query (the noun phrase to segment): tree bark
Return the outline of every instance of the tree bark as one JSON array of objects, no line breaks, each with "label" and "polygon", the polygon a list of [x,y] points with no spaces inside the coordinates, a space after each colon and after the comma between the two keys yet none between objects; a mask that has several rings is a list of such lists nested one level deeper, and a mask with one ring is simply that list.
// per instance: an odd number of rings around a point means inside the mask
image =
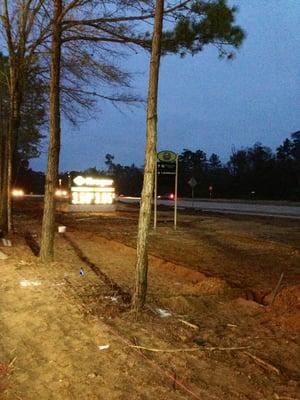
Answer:
[{"label": "tree bark", "polygon": [[43,262],[48,262],[53,260],[54,253],[55,219],[55,190],[57,185],[58,179],[59,156],[60,150],[60,76],[61,50],[61,22],[60,18],[62,11],[62,0],[54,0],[54,16],[52,24],[52,43],[51,66],[50,95],[50,134],[48,152],[48,160],[45,190],[44,206],[41,241],[40,254],[40,260]]},{"label": "tree bark", "polygon": [[15,150],[16,149],[19,133],[20,124],[21,104],[21,88],[22,82],[21,65],[21,61],[17,62],[14,59],[9,61],[13,64],[10,67],[9,89],[10,99],[9,122],[8,134],[7,141],[7,204],[7,216],[8,232],[12,232],[13,228],[12,201],[13,166]]},{"label": "tree bark", "polygon": [[161,49],[161,41],[163,21],[164,0],[157,0],[156,4],[152,44],[152,48],[150,64],[148,92],[147,109],[147,127],[143,185],[140,208],[138,229],[137,246],[136,271],[135,276],[135,286],[132,304],[133,311],[137,314],[145,304],[147,291],[148,255],[148,239],[151,216],[155,166],[156,160],[157,124],[157,106],[158,88],[159,72]]},{"label": "tree bark", "polygon": [[[7,226],[8,233],[13,230],[12,207],[12,197],[13,165],[15,150],[17,143],[20,125],[21,113],[22,91],[25,53],[26,31],[25,33],[26,17],[23,13],[18,25],[19,31],[19,43],[14,43],[13,34],[12,20],[9,15],[8,4],[8,0],[3,0],[2,4],[3,8],[2,22],[6,36],[7,48],[8,48],[9,66],[8,92],[9,94],[8,129],[6,130],[5,163],[5,167],[3,184],[5,185],[4,191],[6,195],[6,199],[2,199],[3,201],[1,215]],[[5,212],[7,215],[3,216]]]},{"label": "tree bark", "polygon": [[1,152],[1,186],[0,209],[0,229],[4,235],[8,232],[7,205],[7,200],[8,196],[7,191],[7,158],[8,160],[7,153],[7,122],[5,125],[2,120],[2,124],[3,130],[2,129]]},{"label": "tree bark", "polygon": [[[2,199],[3,181],[5,153],[4,151],[5,141],[4,137],[5,133],[5,119],[3,102],[2,98],[2,94],[0,91],[0,211],[2,206]],[[0,218],[0,224],[1,224],[1,217]],[[0,89],[1,91],[1,87],[0,85]],[[1,215],[1,211],[0,212],[0,216]],[[0,225],[0,229],[1,229],[1,225]]]}]

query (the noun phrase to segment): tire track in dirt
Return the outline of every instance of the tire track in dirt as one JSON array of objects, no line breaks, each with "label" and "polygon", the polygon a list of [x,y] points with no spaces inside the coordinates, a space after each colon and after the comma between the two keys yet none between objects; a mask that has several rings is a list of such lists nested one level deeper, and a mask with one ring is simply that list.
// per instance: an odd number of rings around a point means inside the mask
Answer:
[{"label": "tire track in dirt", "polygon": [[[115,240],[108,239],[102,235],[96,234],[91,235],[87,233],[73,231],[68,233],[68,237],[87,255],[90,261],[100,266],[100,269],[112,272],[114,276],[113,280],[123,282],[127,288],[131,288],[134,274],[135,256],[135,248],[131,246]],[[227,290],[230,290],[230,286],[225,281],[218,278],[211,277],[207,277],[204,273],[195,271],[183,265],[176,264],[172,262],[150,254],[149,257],[149,281],[155,285],[155,281],[168,293],[170,287],[176,287],[177,296],[179,292],[183,295],[200,295],[204,293],[215,294],[219,294]],[[110,254],[119,254],[119,260],[123,263],[117,267],[109,268],[111,258]],[[123,270],[124,264],[131,272],[129,280],[128,275],[124,276],[125,271]],[[159,289],[151,288],[155,293],[159,293]],[[172,290],[170,296],[174,295]]]},{"label": "tire track in dirt", "polygon": [[[254,301],[260,304],[264,304],[264,298],[271,293],[272,289],[267,289],[255,288],[252,284],[246,285],[242,282],[237,282],[236,280],[230,279],[225,275],[202,269],[196,271],[194,266],[182,264],[170,257],[168,258],[159,256],[150,250],[149,253],[150,260],[152,259],[155,266],[162,268],[164,272],[168,270],[169,272],[177,275],[179,280],[183,278],[188,280],[188,284],[192,284],[194,287],[192,291],[188,290],[187,296],[196,296],[198,287],[198,295],[207,292],[213,293],[215,284],[215,294],[222,292],[222,289],[229,288],[236,292],[236,297],[242,297],[248,300]],[[206,243],[211,247],[222,253],[222,258],[226,257],[231,263],[234,257],[234,253],[231,247],[227,249],[229,252],[229,257],[226,253],[226,244],[215,241],[214,243],[205,236],[205,239],[208,239]],[[136,247],[121,240],[113,239],[105,235],[94,232],[88,237],[91,239],[96,236],[106,240],[110,243],[118,244],[135,252],[136,251]],[[80,235],[83,232],[76,227],[76,223],[69,221],[69,226]],[[208,283],[207,287],[205,289],[205,283],[199,283],[204,281]],[[178,281],[174,283],[178,286]]]},{"label": "tire track in dirt", "polygon": [[[263,304],[264,299],[272,290],[274,286],[270,285],[267,288],[257,284],[257,279],[254,279],[255,275],[251,274],[245,278],[244,274],[247,270],[252,271],[251,262],[248,269],[243,264],[243,272],[239,267],[239,259],[245,264],[245,259],[249,259],[248,254],[241,252],[225,240],[221,242],[216,238],[214,238],[202,232],[197,244],[194,237],[186,244],[186,251],[192,255],[195,250],[203,243],[202,247],[206,250],[204,258],[199,259],[199,263],[201,263],[201,267],[194,265],[194,260],[192,264],[183,264],[179,262],[176,256],[171,251],[171,256],[165,257],[154,253],[156,248],[150,239],[150,246],[149,255],[161,260],[167,264],[170,263],[176,265],[182,270],[184,269],[192,272],[202,274],[207,278],[212,278],[221,280],[227,285],[233,289],[240,292],[239,295],[247,299]],[[81,231],[77,226],[76,222],[69,217],[62,216],[62,220],[72,229],[75,230],[80,234],[83,228],[91,233],[91,237],[95,235],[119,243],[136,251],[132,241],[132,236],[127,236],[129,243],[126,243],[125,240],[113,238],[109,235],[97,232],[97,225],[87,225],[82,222]],[[222,267],[224,264],[224,259],[226,260],[228,275],[223,268],[210,269],[203,268],[206,263],[210,266],[216,265],[217,260],[222,260]],[[166,236],[164,244],[168,248],[168,237]],[[113,220],[105,217],[105,222]],[[237,274],[235,279],[233,275],[233,270]],[[94,216],[93,220],[98,219]],[[117,222],[113,219],[114,224]],[[187,241],[187,237],[183,240]],[[210,249],[209,253],[206,249]],[[209,255],[209,259],[205,258]],[[252,259],[255,259],[252,254]],[[113,230],[111,233],[114,234]]]}]

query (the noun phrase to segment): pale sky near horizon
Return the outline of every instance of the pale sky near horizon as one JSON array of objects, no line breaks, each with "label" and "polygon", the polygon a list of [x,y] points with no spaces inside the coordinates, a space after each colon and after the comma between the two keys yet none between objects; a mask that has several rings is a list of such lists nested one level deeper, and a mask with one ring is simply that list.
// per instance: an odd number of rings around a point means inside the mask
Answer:
[{"label": "pale sky near horizon", "polygon": [[[207,47],[203,52],[193,57],[189,56],[182,59],[178,56],[164,57],[161,62],[158,115],[158,150],[167,149],[180,153],[185,147],[193,150],[200,149],[206,152],[208,156],[213,152],[219,154],[224,162],[228,159],[233,147],[238,148],[252,146],[255,142],[259,142],[275,150],[289,134],[300,129],[300,23],[300,0],[230,0],[229,4],[238,6],[239,10],[236,21],[246,32],[247,36],[234,61],[219,60],[215,49]],[[67,123],[63,123],[60,171],[79,170],[95,166],[99,168],[104,167],[104,158],[106,153],[114,154],[116,163],[142,165],[144,157],[145,133],[145,108],[123,108],[122,114],[110,104],[101,104],[102,111],[97,118],[82,124],[76,130]],[[127,70],[138,73],[133,84],[136,93],[146,98],[149,56],[144,52],[131,56],[125,63]],[[31,162],[31,167],[36,170],[45,170],[46,159],[45,152],[40,158]]]}]

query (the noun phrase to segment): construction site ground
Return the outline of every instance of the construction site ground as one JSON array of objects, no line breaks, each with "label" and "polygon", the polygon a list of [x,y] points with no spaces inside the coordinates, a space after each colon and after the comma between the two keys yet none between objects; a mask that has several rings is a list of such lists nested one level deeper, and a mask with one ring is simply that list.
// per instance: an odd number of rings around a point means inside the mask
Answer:
[{"label": "construction site ground", "polygon": [[196,212],[179,212],[177,230],[173,228],[172,210],[166,208],[159,211],[157,229],[150,232],[148,293],[146,307],[138,318],[131,312],[130,303],[134,287],[138,209],[133,205],[111,214],[57,213],[56,224],[66,226],[66,233],[55,233],[55,261],[46,265],[40,263],[36,255],[40,241],[42,209],[38,202],[20,202],[15,205],[14,216],[15,232],[9,238],[12,242],[12,247],[1,245],[0,251],[9,257],[0,261],[0,399],[7,400],[118,400],[179,400],[183,399],[222,400],[296,400],[300,397],[300,222],[294,220],[240,216],[226,216]]}]

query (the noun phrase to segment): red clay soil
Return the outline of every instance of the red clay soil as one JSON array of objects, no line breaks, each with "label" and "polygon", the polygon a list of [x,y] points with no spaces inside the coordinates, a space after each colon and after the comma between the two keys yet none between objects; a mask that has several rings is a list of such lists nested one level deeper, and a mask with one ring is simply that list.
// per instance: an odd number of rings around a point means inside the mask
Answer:
[{"label": "red clay soil", "polygon": [[[150,235],[149,295],[146,309],[137,322],[130,313],[130,304],[122,294],[131,294],[134,280],[135,244],[137,221],[135,212],[120,212],[110,216],[84,216],[58,215],[58,221],[67,225],[67,234],[56,237],[56,262],[40,266],[37,259],[30,251],[24,239],[25,230],[37,235],[38,242],[40,230],[39,214],[32,213],[16,215],[18,233],[13,236],[13,247],[1,249],[9,255],[8,261],[0,261],[1,274],[0,323],[0,366],[11,364],[10,371],[0,375],[0,398],[29,400],[42,399],[129,399],[240,399],[244,400],[300,399],[299,379],[300,375],[300,290],[298,281],[300,260],[300,228],[292,222],[205,216],[180,215],[178,231],[172,231],[169,213],[161,213],[157,232]],[[274,289],[282,272],[285,276],[273,303]],[[162,317],[160,309],[168,311],[169,315]]]}]

